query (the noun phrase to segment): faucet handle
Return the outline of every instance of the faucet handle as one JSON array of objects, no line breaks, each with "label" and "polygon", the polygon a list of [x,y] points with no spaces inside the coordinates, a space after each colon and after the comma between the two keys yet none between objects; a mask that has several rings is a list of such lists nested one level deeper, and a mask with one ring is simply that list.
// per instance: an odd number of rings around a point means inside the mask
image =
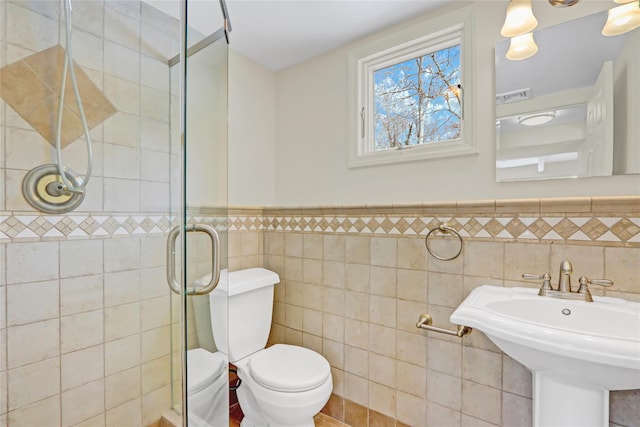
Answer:
[{"label": "faucet handle", "polygon": [[586,286],[590,284],[602,286],[606,287],[610,287],[614,285],[614,281],[607,279],[590,279],[582,275],[579,279],[580,288],[578,292],[584,287],[582,286]]},{"label": "faucet handle", "polygon": [[541,290],[552,290],[552,288],[550,282],[551,277],[548,273],[538,274],[527,273],[523,273],[521,278],[528,280],[543,280]]},{"label": "faucet handle", "polygon": [[585,299],[588,303],[593,301],[588,285],[590,284],[608,287],[613,286],[614,282],[610,280],[606,279],[590,279],[582,275],[579,279],[579,283],[580,285],[577,293],[581,294],[585,294]]}]

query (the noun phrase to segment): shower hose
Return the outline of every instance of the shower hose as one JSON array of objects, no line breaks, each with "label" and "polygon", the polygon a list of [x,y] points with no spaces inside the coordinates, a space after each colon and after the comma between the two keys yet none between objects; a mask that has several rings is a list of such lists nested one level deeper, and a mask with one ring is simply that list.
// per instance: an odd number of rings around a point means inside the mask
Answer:
[{"label": "shower hose", "polygon": [[[84,193],[86,187],[91,177],[93,158],[93,150],[86,118],[76,79],[73,60],[71,37],[72,17],[71,18],[72,9],[71,0],[61,0],[64,4],[65,20],[66,51],[65,52],[58,109],[56,129],[56,153],[58,172],[64,186],[63,190],[68,192],[77,193]],[[67,179],[65,172],[65,168],[63,164],[61,142],[61,132],[63,117],[64,97],[67,79],[67,71],[69,72],[83,128],[87,150],[87,168],[86,173],[79,185],[75,186]]]}]

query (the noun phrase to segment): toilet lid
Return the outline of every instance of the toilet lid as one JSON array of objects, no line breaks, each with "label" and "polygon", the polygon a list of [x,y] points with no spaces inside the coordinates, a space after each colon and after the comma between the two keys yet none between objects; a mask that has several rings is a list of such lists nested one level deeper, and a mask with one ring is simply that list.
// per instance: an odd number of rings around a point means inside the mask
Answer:
[{"label": "toilet lid", "polygon": [[196,393],[204,389],[215,381],[220,378],[226,378],[225,374],[227,363],[225,356],[218,352],[212,353],[202,348],[197,348],[187,351],[187,393],[190,394]]},{"label": "toilet lid", "polygon": [[301,347],[281,344],[277,344],[269,348],[258,352],[252,356],[249,362],[251,375],[260,385],[273,390],[290,392],[311,390],[324,383],[330,376],[330,365],[324,357],[314,351]]}]

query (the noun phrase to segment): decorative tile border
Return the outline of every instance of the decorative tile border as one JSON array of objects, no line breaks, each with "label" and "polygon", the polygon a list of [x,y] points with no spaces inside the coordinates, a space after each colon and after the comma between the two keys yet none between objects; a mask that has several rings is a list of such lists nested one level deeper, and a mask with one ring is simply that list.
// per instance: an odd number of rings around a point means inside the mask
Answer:
[{"label": "decorative tile border", "polygon": [[[193,209],[188,212],[188,222],[212,224],[218,231],[262,231],[386,235],[395,236],[424,236],[432,229],[446,222],[465,238],[484,239],[524,240],[543,242],[567,242],[602,243],[640,247],[640,196],[613,198],[537,199],[439,203],[402,205],[299,208],[269,208]],[[131,213],[52,215],[0,212],[0,243],[131,236],[166,233],[176,223],[177,217],[164,213]]]},{"label": "decorative tile border", "polygon": [[[503,216],[499,217],[485,216],[427,216],[413,217],[380,215],[372,216],[292,216],[273,216],[265,217],[266,231],[329,233],[350,233],[401,236],[424,236],[432,229],[445,222],[458,231],[462,237],[494,239],[523,239],[543,241],[610,242],[636,244],[640,246],[640,218],[614,217],[581,217],[577,216],[553,217],[529,215],[523,216]],[[242,231],[237,221],[230,221],[230,230]]]}]

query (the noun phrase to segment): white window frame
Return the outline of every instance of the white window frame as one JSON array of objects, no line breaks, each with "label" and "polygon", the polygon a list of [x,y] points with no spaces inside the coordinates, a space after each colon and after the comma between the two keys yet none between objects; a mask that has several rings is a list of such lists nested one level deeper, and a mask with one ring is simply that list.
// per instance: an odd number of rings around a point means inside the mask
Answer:
[{"label": "white window frame", "polygon": [[[349,52],[349,134],[348,167],[352,168],[437,158],[474,154],[478,153],[473,140],[473,113],[474,89],[472,78],[474,74],[473,6],[409,25],[402,29],[387,33]],[[432,142],[399,149],[375,150],[374,71],[456,45],[460,44],[462,103],[461,138],[452,141]]]}]

